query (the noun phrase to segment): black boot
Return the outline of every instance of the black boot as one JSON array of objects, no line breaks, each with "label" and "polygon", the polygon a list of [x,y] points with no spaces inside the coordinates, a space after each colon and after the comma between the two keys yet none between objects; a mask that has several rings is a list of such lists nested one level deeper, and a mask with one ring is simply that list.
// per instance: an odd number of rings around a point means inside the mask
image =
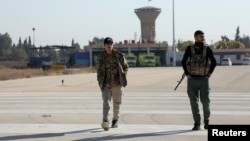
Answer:
[{"label": "black boot", "polygon": [[198,130],[200,130],[200,124],[196,123],[194,123],[194,127],[192,129],[193,131]]},{"label": "black boot", "polygon": [[210,120],[204,120],[204,129],[208,129],[209,121]]},{"label": "black boot", "polygon": [[118,120],[113,120],[112,123],[111,128],[117,128],[118,126]]}]

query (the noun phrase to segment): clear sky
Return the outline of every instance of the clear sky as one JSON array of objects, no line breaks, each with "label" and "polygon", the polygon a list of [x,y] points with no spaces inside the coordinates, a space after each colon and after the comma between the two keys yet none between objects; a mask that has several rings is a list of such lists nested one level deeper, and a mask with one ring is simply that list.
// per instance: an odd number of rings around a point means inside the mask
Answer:
[{"label": "clear sky", "polygon": [[[157,8],[161,8],[161,12],[156,21],[156,41],[167,41],[171,46],[173,39],[173,11],[172,0],[90,0],[1,0],[0,19],[0,34],[9,33],[13,43],[17,44],[20,37],[22,41],[30,36],[33,43],[33,36],[36,46],[57,45],[70,45],[73,38],[82,47],[95,37],[101,38],[108,36],[113,37],[115,42],[135,39],[135,33],[138,40],[141,35],[140,22],[134,11],[134,9],[146,6],[152,6]],[[195,30],[199,29],[205,32],[207,43],[212,43],[220,40],[221,35],[225,35],[234,40],[237,26],[240,26],[240,36],[246,35],[250,37],[250,0],[174,0],[175,18],[175,36],[176,40],[180,39],[184,41],[187,40],[193,40],[193,34]],[[31,30],[34,26],[35,31]]]}]

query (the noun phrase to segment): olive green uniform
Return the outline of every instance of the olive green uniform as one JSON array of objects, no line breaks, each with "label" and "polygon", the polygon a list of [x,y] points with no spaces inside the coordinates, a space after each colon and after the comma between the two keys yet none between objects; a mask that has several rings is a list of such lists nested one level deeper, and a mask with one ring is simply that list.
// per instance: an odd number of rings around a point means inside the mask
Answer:
[{"label": "olive green uniform", "polygon": [[190,102],[193,117],[195,124],[196,125],[200,125],[201,119],[200,113],[199,110],[199,97],[203,107],[203,111],[204,121],[208,121],[210,116],[210,100],[209,96],[210,92],[209,83],[209,78],[210,76],[213,72],[216,66],[216,61],[214,57],[213,52],[210,48],[205,46],[201,47],[199,47],[194,45],[186,48],[182,61],[182,66],[185,74],[191,76],[187,81],[187,91]]}]

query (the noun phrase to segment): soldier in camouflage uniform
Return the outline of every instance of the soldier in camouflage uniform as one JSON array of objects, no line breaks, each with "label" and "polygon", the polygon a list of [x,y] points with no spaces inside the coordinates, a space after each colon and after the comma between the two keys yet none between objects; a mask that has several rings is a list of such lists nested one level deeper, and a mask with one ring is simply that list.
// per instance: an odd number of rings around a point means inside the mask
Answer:
[{"label": "soldier in camouflage uniform", "polygon": [[102,93],[103,105],[103,118],[102,127],[105,131],[109,129],[109,121],[108,116],[110,108],[111,100],[112,98],[113,106],[113,116],[111,128],[117,128],[118,124],[119,116],[119,111],[122,100],[122,93],[121,88],[126,86],[127,85],[127,81],[126,76],[128,69],[128,65],[124,55],[121,53],[113,49],[113,42],[112,38],[108,37],[104,39],[104,43],[105,51],[99,57],[97,61],[97,80]]},{"label": "soldier in camouflage uniform", "polygon": [[194,120],[194,126],[191,130],[200,130],[200,121],[201,119],[199,111],[199,96],[203,107],[204,125],[204,129],[208,129],[209,120],[210,114],[210,105],[209,90],[210,92],[209,83],[209,78],[213,72],[216,66],[216,61],[214,57],[213,52],[210,48],[205,45],[204,44],[204,34],[202,31],[198,30],[194,33],[195,43],[195,44],[187,47],[184,54],[182,61],[182,66],[184,70],[184,72],[188,79],[187,86],[187,91],[189,98],[191,106],[193,118]]}]

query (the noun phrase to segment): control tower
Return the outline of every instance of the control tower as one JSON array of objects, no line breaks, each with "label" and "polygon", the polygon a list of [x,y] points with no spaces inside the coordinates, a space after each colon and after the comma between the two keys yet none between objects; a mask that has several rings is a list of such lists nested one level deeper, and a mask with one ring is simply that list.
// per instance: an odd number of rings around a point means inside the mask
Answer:
[{"label": "control tower", "polygon": [[159,14],[160,14],[161,10],[161,9],[149,6],[145,7],[144,7],[136,9],[135,8],[135,12],[139,19],[140,19],[141,25],[141,40],[143,41],[147,40],[146,41],[154,42],[155,40],[155,21]]}]

